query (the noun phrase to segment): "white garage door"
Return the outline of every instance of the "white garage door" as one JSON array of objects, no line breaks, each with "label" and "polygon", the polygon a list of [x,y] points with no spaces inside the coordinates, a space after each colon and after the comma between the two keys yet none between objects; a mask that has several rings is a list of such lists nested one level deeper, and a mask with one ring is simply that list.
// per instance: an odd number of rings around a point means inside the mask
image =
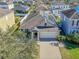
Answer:
[{"label": "white garage door", "polygon": [[41,32],[40,34],[40,38],[56,38],[57,34],[56,32]]}]

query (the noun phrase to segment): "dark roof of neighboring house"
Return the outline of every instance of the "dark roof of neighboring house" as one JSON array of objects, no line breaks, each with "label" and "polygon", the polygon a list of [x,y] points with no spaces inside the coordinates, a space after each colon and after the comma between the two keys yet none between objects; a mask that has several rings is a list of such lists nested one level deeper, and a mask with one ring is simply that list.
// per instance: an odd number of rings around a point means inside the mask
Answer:
[{"label": "dark roof of neighboring house", "polygon": [[79,19],[79,14],[78,10],[74,9],[68,9],[70,10],[66,10],[62,12],[66,17],[73,19]]},{"label": "dark roof of neighboring house", "polygon": [[74,14],[76,10],[72,9],[67,10],[63,11],[64,15],[68,17],[69,18]]},{"label": "dark roof of neighboring house", "polygon": [[16,6],[15,5],[14,10],[16,10],[25,11],[29,9],[29,7],[28,6],[24,7],[23,7],[20,5]]}]

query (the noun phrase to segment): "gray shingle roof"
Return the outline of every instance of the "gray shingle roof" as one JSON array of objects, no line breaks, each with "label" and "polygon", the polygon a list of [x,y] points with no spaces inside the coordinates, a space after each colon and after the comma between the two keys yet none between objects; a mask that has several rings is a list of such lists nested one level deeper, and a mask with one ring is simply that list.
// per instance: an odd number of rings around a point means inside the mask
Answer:
[{"label": "gray shingle roof", "polygon": [[44,27],[48,26],[46,27],[54,27],[52,28],[57,27],[53,18],[51,17],[48,18],[50,19],[46,19],[47,21],[46,26],[45,26],[45,18],[39,14],[38,14],[34,16],[30,19],[28,19],[29,17],[28,15],[27,19],[24,20],[20,25],[20,29],[31,29],[35,27]]},{"label": "gray shingle roof", "polygon": [[28,6],[24,7],[23,7],[19,5],[17,6],[15,6],[14,10],[16,10],[25,11],[29,9],[29,7]]},{"label": "gray shingle roof", "polygon": [[[25,22],[24,22],[20,25],[20,29],[31,29],[40,24],[43,20],[43,19],[40,15],[36,15],[36,16],[32,18]],[[26,20],[27,20],[27,19],[26,18]]]}]

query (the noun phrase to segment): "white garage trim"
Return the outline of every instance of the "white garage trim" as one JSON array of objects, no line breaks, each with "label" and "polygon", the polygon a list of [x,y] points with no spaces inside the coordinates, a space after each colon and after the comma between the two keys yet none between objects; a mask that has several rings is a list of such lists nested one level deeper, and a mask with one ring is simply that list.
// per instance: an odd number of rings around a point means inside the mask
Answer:
[{"label": "white garage trim", "polygon": [[42,38],[56,38],[56,37],[58,33],[56,32],[40,32],[40,33],[39,37]]}]

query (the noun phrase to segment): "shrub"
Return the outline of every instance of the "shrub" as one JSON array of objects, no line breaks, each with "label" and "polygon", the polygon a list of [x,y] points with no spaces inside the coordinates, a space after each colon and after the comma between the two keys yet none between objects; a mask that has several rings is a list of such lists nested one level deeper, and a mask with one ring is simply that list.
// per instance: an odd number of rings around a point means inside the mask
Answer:
[{"label": "shrub", "polygon": [[74,33],[76,34],[70,35],[67,36],[67,40],[73,43],[78,44],[79,44],[79,34],[78,33]]},{"label": "shrub", "polygon": [[66,36],[62,35],[58,35],[58,38],[57,36],[58,41],[64,41],[66,38]]}]

